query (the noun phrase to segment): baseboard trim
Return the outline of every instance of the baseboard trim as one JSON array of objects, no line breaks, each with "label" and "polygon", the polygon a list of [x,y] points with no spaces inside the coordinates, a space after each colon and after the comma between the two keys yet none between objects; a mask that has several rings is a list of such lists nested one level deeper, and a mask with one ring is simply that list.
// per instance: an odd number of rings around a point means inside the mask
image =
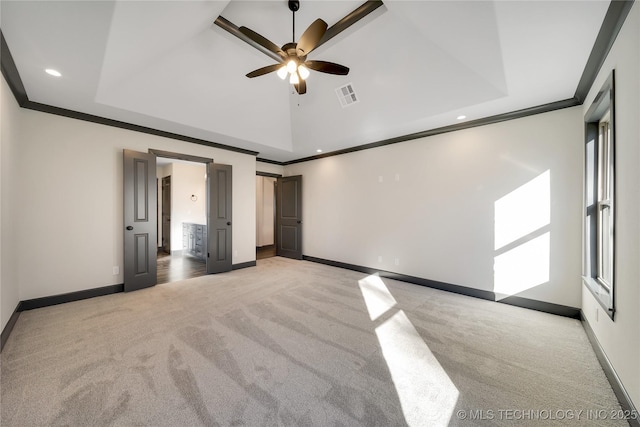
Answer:
[{"label": "baseboard trim", "polygon": [[[581,310],[580,313],[580,319],[584,330],[603,370],[623,410],[631,414],[639,414],[625,388],[598,340],[594,332]],[[640,419],[627,419],[630,426],[640,427]]]},{"label": "baseboard trim", "polygon": [[576,319],[580,319],[580,309],[573,307],[567,306],[525,298],[517,296],[510,296],[496,301],[498,302],[534,310]]},{"label": "baseboard trim", "polygon": [[86,299],[118,293],[124,291],[124,284],[117,284],[102,287],[55,295],[22,301],[20,304],[20,311],[24,311],[61,304]]},{"label": "baseboard trim", "polygon": [[257,264],[255,260],[254,261],[244,262],[246,263],[233,264],[232,266],[232,270],[237,270],[250,267],[255,267]]},{"label": "baseboard trim", "polygon": [[412,276],[361,266],[304,255],[303,259],[309,261],[369,274],[378,274],[382,277],[419,285],[468,296],[492,301],[534,310],[565,317],[579,318],[580,310],[577,308],[514,296],[512,296],[499,300],[494,292],[483,290]]},{"label": "baseboard trim", "polygon": [[19,302],[9,320],[2,331],[0,338],[0,353],[5,345],[19,317],[21,311],[21,302]]}]

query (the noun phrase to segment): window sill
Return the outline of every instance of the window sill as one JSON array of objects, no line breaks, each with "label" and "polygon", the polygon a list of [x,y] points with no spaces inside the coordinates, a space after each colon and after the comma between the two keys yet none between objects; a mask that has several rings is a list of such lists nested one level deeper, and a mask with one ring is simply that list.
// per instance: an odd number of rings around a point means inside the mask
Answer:
[{"label": "window sill", "polygon": [[613,303],[612,297],[608,290],[604,287],[596,280],[591,277],[582,276],[582,281],[585,286],[592,294],[598,302],[602,308],[605,313],[613,320],[614,320],[615,309]]}]

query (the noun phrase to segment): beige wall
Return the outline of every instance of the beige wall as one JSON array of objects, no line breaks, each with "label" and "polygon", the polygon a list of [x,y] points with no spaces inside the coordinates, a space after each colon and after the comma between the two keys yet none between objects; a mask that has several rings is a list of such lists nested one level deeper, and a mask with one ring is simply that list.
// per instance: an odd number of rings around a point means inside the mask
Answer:
[{"label": "beige wall", "polygon": [[640,4],[636,1],[618,36],[583,106],[583,115],[587,112],[599,90],[610,73],[615,69],[615,117],[616,231],[615,252],[616,256],[615,279],[615,301],[616,309],[615,322],[608,318],[587,288],[583,286],[582,297],[582,309],[587,321],[595,333],[599,342],[637,408],[640,408],[640,76]]},{"label": "beige wall", "polygon": [[283,166],[257,161],[256,162],[256,172],[261,172],[274,174],[281,175],[284,173],[284,168]]},{"label": "beige wall", "polygon": [[17,201],[18,194],[14,175],[17,171],[14,159],[19,146],[20,109],[3,76],[0,88],[0,178],[0,314],[1,324],[4,328],[20,300],[18,277],[18,255],[15,249],[19,235]]},{"label": "beige wall", "polygon": [[[510,283],[518,296],[575,307],[581,304],[581,243],[582,108],[576,107],[524,118],[293,165],[285,167],[285,175],[303,175],[303,253],[307,255],[490,291],[495,289],[494,266],[507,249],[495,247],[496,229],[511,226],[496,223],[495,202],[515,191],[524,191],[526,184],[548,171],[550,176],[545,203],[550,209],[550,223],[543,227],[534,226],[534,238],[548,230],[550,238],[541,261],[534,265],[521,257],[513,267],[520,272]],[[539,283],[527,283],[530,271],[547,273],[548,278]],[[527,251],[526,241],[521,239],[506,248]],[[517,223],[522,215],[515,213],[509,218]],[[523,252],[509,252],[517,257]]]},{"label": "beige wall", "polygon": [[[15,166],[10,178],[16,187],[16,219],[12,225],[20,234],[12,248],[16,257],[19,297],[23,300],[99,287],[123,282],[122,150],[126,148],[146,152],[149,148],[212,158],[215,162],[233,165],[233,264],[255,261],[255,156],[242,154],[28,110],[20,110],[21,124],[18,149],[12,154],[12,162]],[[120,274],[113,275],[113,266],[120,266]]]}]

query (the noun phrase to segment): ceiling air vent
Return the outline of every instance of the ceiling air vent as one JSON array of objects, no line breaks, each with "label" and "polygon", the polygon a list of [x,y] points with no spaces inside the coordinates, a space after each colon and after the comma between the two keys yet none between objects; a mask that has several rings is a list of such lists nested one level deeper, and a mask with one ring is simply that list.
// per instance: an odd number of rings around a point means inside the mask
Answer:
[{"label": "ceiling air vent", "polygon": [[359,99],[355,93],[352,82],[345,85],[334,90],[335,91],[342,107],[344,108],[355,103],[359,102]]}]

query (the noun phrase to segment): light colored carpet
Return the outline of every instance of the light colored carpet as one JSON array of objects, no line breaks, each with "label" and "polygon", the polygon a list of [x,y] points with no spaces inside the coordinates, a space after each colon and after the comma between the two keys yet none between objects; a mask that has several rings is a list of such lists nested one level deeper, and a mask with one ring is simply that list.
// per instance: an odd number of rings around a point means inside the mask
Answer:
[{"label": "light colored carpet", "polygon": [[166,284],[131,293],[123,293],[23,312],[1,355],[1,426],[73,425],[169,426],[374,425],[485,425],[572,424],[579,418],[582,425],[627,425],[601,416],[620,408],[579,321],[303,261],[274,258],[258,261],[257,267]]}]

